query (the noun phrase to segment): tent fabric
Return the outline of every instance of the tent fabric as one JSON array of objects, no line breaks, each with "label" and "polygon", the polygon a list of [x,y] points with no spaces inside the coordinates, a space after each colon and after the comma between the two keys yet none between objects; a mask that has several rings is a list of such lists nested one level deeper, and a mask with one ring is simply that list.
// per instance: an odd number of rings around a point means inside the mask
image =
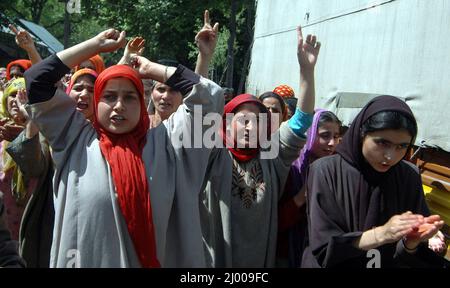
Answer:
[{"label": "tent fabric", "polygon": [[258,0],[257,5],[257,13],[255,23],[255,33],[250,70],[247,82],[247,92],[258,95],[266,91],[271,91],[280,83],[284,83],[294,88],[296,96],[299,92],[299,67],[296,55],[297,41],[296,26],[302,25],[304,35],[312,33],[317,35],[322,45],[316,69],[316,107],[328,109],[334,112],[343,119],[345,124],[349,124],[361,107],[375,95],[392,95],[405,100],[415,114],[420,129],[415,144],[422,143],[426,146],[437,147],[450,152],[450,117],[448,111],[450,107],[450,82],[448,78],[450,74],[450,29],[450,0],[398,0],[382,1],[364,0],[328,1],[306,0],[285,0],[281,6],[275,0]]}]

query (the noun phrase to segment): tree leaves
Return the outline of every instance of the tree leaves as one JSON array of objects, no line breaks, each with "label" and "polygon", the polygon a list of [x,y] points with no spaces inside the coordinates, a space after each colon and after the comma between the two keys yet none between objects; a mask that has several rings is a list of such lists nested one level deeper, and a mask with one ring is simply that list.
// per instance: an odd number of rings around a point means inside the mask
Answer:
[{"label": "tree leaves", "polygon": [[[70,44],[73,45],[89,38],[110,27],[126,31],[129,39],[135,36],[143,36],[146,40],[146,47],[144,56],[152,60],[165,59],[175,60],[192,69],[194,68],[197,54],[197,49],[194,43],[194,37],[202,26],[203,14],[205,8],[209,10],[213,22],[220,22],[219,38],[215,54],[211,64],[213,79],[218,83],[226,70],[227,48],[227,41],[230,36],[229,27],[230,10],[231,8],[229,0],[129,0],[105,0],[87,1],[81,0],[82,8],[81,14],[70,14],[71,27]],[[36,16],[32,14],[34,2],[44,3],[39,24],[45,27],[63,43],[64,25],[54,23],[63,23],[65,3],[58,0],[9,0],[1,2],[0,7],[12,17],[20,14],[30,21]],[[249,13],[254,14],[255,0],[237,0],[236,35],[234,50],[235,64],[234,79],[241,79],[241,73],[247,73],[247,69],[242,69],[246,53],[253,39],[249,33],[253,33],[254,17],[248,17]],[[119,60],[121,51],[115,54],[104,55],[109,65]],[[238,81],[234,81],[235,91],[237,91]]]}]

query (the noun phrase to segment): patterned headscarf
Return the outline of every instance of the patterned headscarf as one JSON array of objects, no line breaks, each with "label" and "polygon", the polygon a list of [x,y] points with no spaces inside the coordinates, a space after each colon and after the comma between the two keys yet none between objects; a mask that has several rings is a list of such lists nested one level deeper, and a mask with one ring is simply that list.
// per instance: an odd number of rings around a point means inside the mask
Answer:
[{"label": "patterned headscarf", "polygon": [[8,111],[7,106],[7,98],[13,93],[15,93],[21,89],[25,89],[26,88],[25,83],[25,79],[21,77],[21,78],[14,79],[13,81],[9,83],[9,84],[4,91],[4,92],[1,99],[1,104],[0,115],[4,118],[9,118],[11,117]]},{"label": "patterned headscarf", "polygon": [[275,93],[284,98],[290,98],[295,97],[295,93],[293,89],[290,86],[286,85],[279,85],[272,91]]},{"label": "patterned headscarf", "polygon": [[[15,199],[19,202],[25,198],[27,193],[26,185],[23,174],[11,156],[6,152],[6,148],[7,148],[10,142],[5,140],[3,142],[2,160],[3,162],[3,172],[13,170],[11,184],[11,190],[13,195]],[[2,117],[7,118],[12,122],[13,122],[7,108],[7,99],[9,95],[16,92],[21,89],[25,89],[25,78],[18,78],[13,80],[6,89],[1,99],[1,109],[0,113]]]}]

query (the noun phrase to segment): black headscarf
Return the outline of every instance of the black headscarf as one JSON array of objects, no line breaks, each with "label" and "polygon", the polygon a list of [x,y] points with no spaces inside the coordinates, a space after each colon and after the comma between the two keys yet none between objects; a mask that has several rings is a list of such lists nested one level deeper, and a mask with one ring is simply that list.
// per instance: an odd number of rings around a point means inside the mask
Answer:
[{"label": "black headscarf", "polygon": [[[364,159],[362,152],[362,143],[361,130],[364,123],[372,116],[379,112],[393,111],[400,113],[411,120],[417,128],[417,124],[414,116],[408,105],[403,101],[395,97],[385,95],[383,96],[379,96],[373,99],[361,110],[352,123],[350,127],[344,136],[341,144],[337,147],[336,152],[340,155],[350,164],[359,170],[365,176],[367,181],[372,182],[376,182],[380,180],[380,178],[388,176],[391,169],[387,172],[383,173],[378,172],[371,167]],[[408,151],[414,143],[416,135],[411,135],[412,139]]]}]

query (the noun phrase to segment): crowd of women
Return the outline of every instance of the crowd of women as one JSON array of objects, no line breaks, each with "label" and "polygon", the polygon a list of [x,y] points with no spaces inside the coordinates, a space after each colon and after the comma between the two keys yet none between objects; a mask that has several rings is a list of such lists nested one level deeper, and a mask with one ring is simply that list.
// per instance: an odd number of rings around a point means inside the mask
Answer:
[{"label": "crowd of women", "polygon": [[[431,215],[424,198],[419,171],[407,160],[419,128],[412,112],[406,103],[392,96],[382,96],[372,99],[358,114],[345,134],[339,118],[331,112],[315,107],[314,71],[321,45],[315,34],[304,37],[299,26],[297,41],[300,87],[298,96],[289,85],[281,85],[261,95],[243,94],[225,98],[222,87],[207,79],[208,69],[218,38],[219,24],[211,25],[208,11],[205,11],[203,27],[195,39],[199,52],[195,72],[182,65],[173,68],[141,57],[146,41],[137,36],[127,42],[125,33],[110,28],[94,37],[42,60],[29,34],[12,27],[18,46],[26,50],[31,60],[20,59],[7,64],[2,91],[0,128],[1,152],[0,191],[0,267],[228,267],[251,268],[282,267],[369,267],[368,251],[375,249],[380,253],[380,267],[449,267],[443,255],[445,242],[440,230],[445,225],[438,215]],[[223,147],[186,147],[179,145],[180,137],[206,136],[213,123],[204,120],[200,126],[193,122],[212,113],[217,113],[223,121],[217,128]],[[118,64],[106,68],[100,53],[109,53],[125,47],[123,57]],[[262,157],[265,147],[258,136],[266,132],[278,149],[275,157]]]}]

